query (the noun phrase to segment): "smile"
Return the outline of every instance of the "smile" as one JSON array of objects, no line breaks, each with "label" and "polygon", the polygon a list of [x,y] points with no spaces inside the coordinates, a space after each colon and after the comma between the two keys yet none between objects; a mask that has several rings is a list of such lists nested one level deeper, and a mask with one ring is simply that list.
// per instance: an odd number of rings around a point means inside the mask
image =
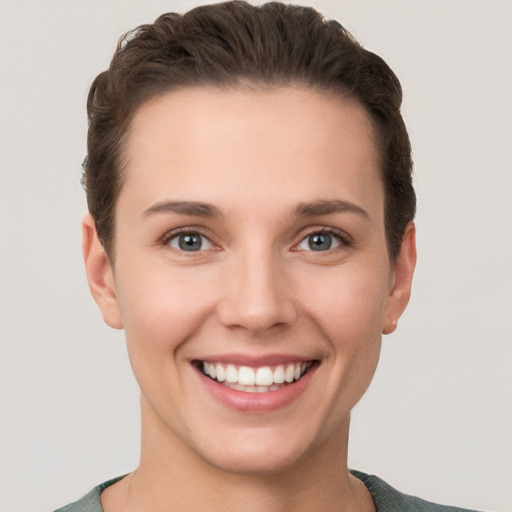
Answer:
[{"label": "smile", "polygon": [[281,389],[301,379],[308,371],[314,363],[313,361],[294,363],[282,364],[275,366],[263,366],[255,368],[217,362],[211,362],[201,361],[197,363],[198,369],[205,375],[211,379],[233,390],[242,391],[252,393],[265,393]]}]

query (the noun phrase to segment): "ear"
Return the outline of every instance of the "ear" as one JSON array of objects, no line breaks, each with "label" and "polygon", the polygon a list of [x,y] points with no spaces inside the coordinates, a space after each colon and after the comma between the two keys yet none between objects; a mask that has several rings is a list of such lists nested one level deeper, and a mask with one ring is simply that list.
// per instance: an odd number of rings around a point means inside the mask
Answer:
[{"label": "ear", "polygon": [[85,266],[89,287],[94,299],[99,307],[105,322],[111,327],[118,329],[123,329],[120,311],[112,268],[98,236],[94,219],[90,214],[87,214],[82,221],[82,249]]},{"label": "ear", "polygon": [[384,312],[382,330],[383,334],[390,334],[396,329],[398,320],[405,309],[410,299],[412,280],[416,262],[415,224],[411,222],[406,225],[400,250],[394,263],[392,285],[387,301]]}]

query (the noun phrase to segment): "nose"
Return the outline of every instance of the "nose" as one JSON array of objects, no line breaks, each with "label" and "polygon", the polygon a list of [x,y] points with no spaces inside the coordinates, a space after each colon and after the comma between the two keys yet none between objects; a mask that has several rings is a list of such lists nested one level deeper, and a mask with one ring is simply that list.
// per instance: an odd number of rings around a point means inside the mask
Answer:
[{"label": "nose", "polygon": [[222,324],[228,327],[244,329],[252,334],[262,333],[276,327],[289,325],[295,321],[297,314],[291,287],[283,270],[283,262],[279,262],[270,252],[264,254],[253,251],[247,251],[251,253],[241,257],[233,256],[231,264],[227,270],[223,299],[218,308],[218,315]]}]

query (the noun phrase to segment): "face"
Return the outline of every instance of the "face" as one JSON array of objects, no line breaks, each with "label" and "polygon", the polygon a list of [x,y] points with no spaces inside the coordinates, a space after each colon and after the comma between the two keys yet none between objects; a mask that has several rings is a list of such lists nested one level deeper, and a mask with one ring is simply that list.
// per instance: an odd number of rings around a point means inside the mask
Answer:
[{"label": "face", "polygon": [[241,473],[277,472],[324,453],[339,453],[346,442],[349,413],[369,385],[378,361],[382,332],[391,332],[407,302],[414,263],[413,227],[408,227],[402,250],[395,263],[389,261],[384,230],[384,197],[370,120],[361,106],[307,90],[284,88],[272,91],[192,89],[169,93],[142,106],[135,116],[128,140],[126,178],[116,207],[115,258],[114,270],[109,266],[89,218],[84,223],[84,251],[90,286],[108,324],[125,329],[130,359],[142,393],[143,430],[162,443],[214,467]]}]

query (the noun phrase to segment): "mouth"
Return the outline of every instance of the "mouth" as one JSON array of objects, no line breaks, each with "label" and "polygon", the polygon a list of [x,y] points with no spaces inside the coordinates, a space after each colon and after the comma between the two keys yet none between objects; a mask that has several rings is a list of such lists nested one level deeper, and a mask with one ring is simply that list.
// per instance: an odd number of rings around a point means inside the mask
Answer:
[{"label": "mouth", "polygon": [[293,362],[269,366],[252,367],[221,362],[196,360],[192,364],[204,375],[217,383],[233,390],[251,393],[267,393],[279,390],[289,386],[302,379],[312,368],[318,364],[316,360]]}]

